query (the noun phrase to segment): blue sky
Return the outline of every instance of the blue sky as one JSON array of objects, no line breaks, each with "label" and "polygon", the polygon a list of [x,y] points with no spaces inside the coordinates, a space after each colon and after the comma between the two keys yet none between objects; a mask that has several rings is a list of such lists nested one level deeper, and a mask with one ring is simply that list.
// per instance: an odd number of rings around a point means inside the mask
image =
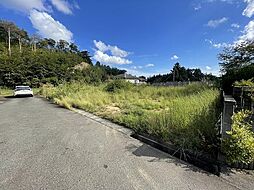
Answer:
[{"label": "blue sky", "polygon": [[81,1],[63,0],[0,0],[0,18],[13,21],[20,27],[26,29],[31,34],[38,33],[43,37],[52,38],[56,40],[63,39],[74,42],[78,45],[80,49],[86,49],[90,52],[94,59],[111,66],[127,69],[129,73],[147,76],[160,73],[168,73],[176,62],[180,62],[183,66],[191,68],[201,68],[204,72],[218,74],[219,70],[217,54],[221,52],[223,48],[240,41],[249,40],[254,40],[254,21],[251,20],[254,13],[254,0],[151,0],[85,0]]}]

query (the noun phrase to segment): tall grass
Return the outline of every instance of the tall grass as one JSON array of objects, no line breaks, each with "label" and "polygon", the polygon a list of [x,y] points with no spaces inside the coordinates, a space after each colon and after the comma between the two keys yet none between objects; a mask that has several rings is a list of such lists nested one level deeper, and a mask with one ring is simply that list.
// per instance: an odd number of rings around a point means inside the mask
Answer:
[{"label": "tall grass", "polygon": [[0,87],[0,96],[8,96],[12,95],[12,90],[8,88],[4,87]]},{"label": "tall grass", "polygon": [[148,134],[186,149],[209,151],[215,144],[216,134],[215,124],[217,120],[217,111],[219,99],[219,91],[202,84],[196,84],[180,87],[164,87],[142,86],[133,86],[121,89],[115,92],[108,92],[105,84],[97,86],[93,86],[79,83],[71,83],[56,87],[48,86],[44,86],[41,90],[42,95],[53,100],[57,103],[70,109],[73,107],[80,108],[129,127],[138,132]]}]

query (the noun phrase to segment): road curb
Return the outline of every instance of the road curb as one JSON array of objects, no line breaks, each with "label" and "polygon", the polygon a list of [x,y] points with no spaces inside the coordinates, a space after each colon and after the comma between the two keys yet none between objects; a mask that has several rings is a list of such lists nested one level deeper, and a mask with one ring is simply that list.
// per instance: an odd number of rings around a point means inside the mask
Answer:
[{"label": "road curb", "polygon": [[204,157],[206,156],[201,155],[198,157],[192,153],[187,151],[186,152],[186,159],[182,159],[183,155],[182,154],[177,147],[173,146],[174,145],[169,145],[165,143],[157,141],[140,134],[135,133],[131,135],[132,137],[141,141],[151,146],[164,152],[169,154],[174,157],[184,161],[197,167],[215,175],[220,176],[221,169],[221,165],[218,161],[211,159]]},{"label": "road curb", "polygon": [[74,108],[72,108],[72,112],[73,111],[88,118],[93,120],[101,124],[117,131],[126,135],[131,136],[134,132],[132,130],[122,126],[116,124],[108,120],[100,118],[100,117],[85,111],[80,109]]}]

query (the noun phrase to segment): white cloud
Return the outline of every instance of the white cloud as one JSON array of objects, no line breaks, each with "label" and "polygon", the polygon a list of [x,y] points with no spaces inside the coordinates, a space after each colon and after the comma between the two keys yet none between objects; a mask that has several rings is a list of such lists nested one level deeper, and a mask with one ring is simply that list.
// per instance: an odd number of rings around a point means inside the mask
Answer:
[{"label": "white cloud", "polygon": [[94,40],[94,43],[97,49],[102,52],[104,53],[110,51],[113,56],[122,57],[122,58],[127,57],[130,53],[121,49],[116,46],[107,45],[101,41],[98,41]]},{"label": "white cloud", "polygon": [[54,5],[58,11],[63,12],[63,13],[68,15],[72,14],[72,7],[69,3],[68,1],[62,0],[51,0],[52,5]]},{"label": "white cloud", "polygon": [[240,0],[204,0],[204,3],[211,3],[218,2],[222,2],[230,4],[238,3]]},{"label": "white cloud", "polygon": [[156,65],[152,64],[149,64],[145,65],[145,67],[154,67]]},{"label": "white cloud", "polygon": [[227,22],[228,20],[228,18],[224,17],[223,18],[215,20],[209,20],[207,24],[208,27],[215,28],[222,24]]},{"label": "white cloud", "polygon": [[211,70],[212,68],[210,66],[206,66],[206,70]]},{"label": "white cloud", "polygon": [[45,12],[41,12],[36,10],[32,10],[30,11],[30,15],[29,17],[32,23],[34,28],[37,29],[39,34],[43,37],[47,38],[51,38],[57,41],[61,39],[70,42],[72,41],[73,36],[72,32],[68,30],[65,26],[58,21],[54,20],[49,14]]},{"label": "white cloud", "polygon": [[95,53],[93,57],[95,60],[105,64],[117,64],[119,65],[130,64],[133,62],[129,60],[124,58],[110,55],[107,54],[102,52],[103,51],[98,50],[96,51],[95,52]]},{"label": "white cloud", "polygon": [[46,1],[42,0],[26,0],[24,3],[24,0],[1,0],[0,3],[2,5],[7,8],[17,10],[23,12],[29,13],[30,10],[35,9],[41,11],[47,11],[46,5],[43,3]]},{"label": "white cloud", "polygon": [[95,40],[93,41],[96,48],[93,58],[97,61],[101,62],[105,64],[120,64],[118,65],[130,64],[133,62],[125,58],[130,54],[130,53],[115,46],[108,45],[101,41],[97,41]]},{"label": "white cloud", "polygon": [[243,35],[239,37],[239,40],[235,43],[238,43],[246,41],[253,41],[254,39],[254,20],[250,21],[245,27],[244,32],[243,30]]},{"label": "white cloud", "polygon": [[194,6],[194,10],[197,11],[201,9],[202,8],[201,4],[198,4]]},{"label": "white cloud", "polygon": [[224,42],[222,43],[216,43],[211,40],[206,39],[205,41],[207,42],[213,47],[217,49],[229,47],[232,45],[230,44],[228,44]]},{"label": "white cloud", "polygon": [[[52,16],[47,13],[51,11],[50,5],[49,7],[48,1],[44,0],[26,0],[24,3],[24,0],[0,0],[0,4],[6,7],[7,8],[17,10],[23,12],[25,12],[28,16],[29,14],[29,18],[32,23],[33,27],[38,30],[38,33],[43,37],[47,38],[51,38],[57,41],[61,39],[71,42],[73,37],[73,36],[72,32],[67,29],[63,24],[58,21],[54,20]],[[53,5],[60,11],[65,13],[66,14],[71,14],[72,12],[71,10],[72,6],[65,0],[50,0]],[[78,4],[74,2],[74,7],[78,6]]]},{"label": "white cloud", "polygon": [[254,0],[245,0],[243,1],[247,3],[247,7],[246,8],[243,12],[242,14],[247,17],[252,17],[254,13]]},{"label": "white cloud", "polygon": [[171,60],[178,60],[180,58],[176,55],[173,55],[171,58]]},{"label": "white cloud", "polygon": [[238,28],[236,29],[240,28],[240,25],[236,23],[235,23],[231,24],[232,29],[233,28]]},{"label": "white cloud", "polygon": [[141,71],[143,70],[138,70],[131,68],[132,69],[128,68],[120,68],[118,69],[126,70],[128,74],[130,74],[136,76],[142,76],[149,77],[154,75],[154,73],[149,73]]}]

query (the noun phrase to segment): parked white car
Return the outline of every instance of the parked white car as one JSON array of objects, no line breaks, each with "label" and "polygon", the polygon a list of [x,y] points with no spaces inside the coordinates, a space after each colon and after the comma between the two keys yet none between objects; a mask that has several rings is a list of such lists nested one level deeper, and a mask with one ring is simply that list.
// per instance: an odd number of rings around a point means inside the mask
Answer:
[{"label": "parked white car", "polygon": [[28,86],[16,86],[14,91],[14,95],[15,97],[22,96],[31,96],[31,97],[33,96],[33,92],[31,88]]}]

